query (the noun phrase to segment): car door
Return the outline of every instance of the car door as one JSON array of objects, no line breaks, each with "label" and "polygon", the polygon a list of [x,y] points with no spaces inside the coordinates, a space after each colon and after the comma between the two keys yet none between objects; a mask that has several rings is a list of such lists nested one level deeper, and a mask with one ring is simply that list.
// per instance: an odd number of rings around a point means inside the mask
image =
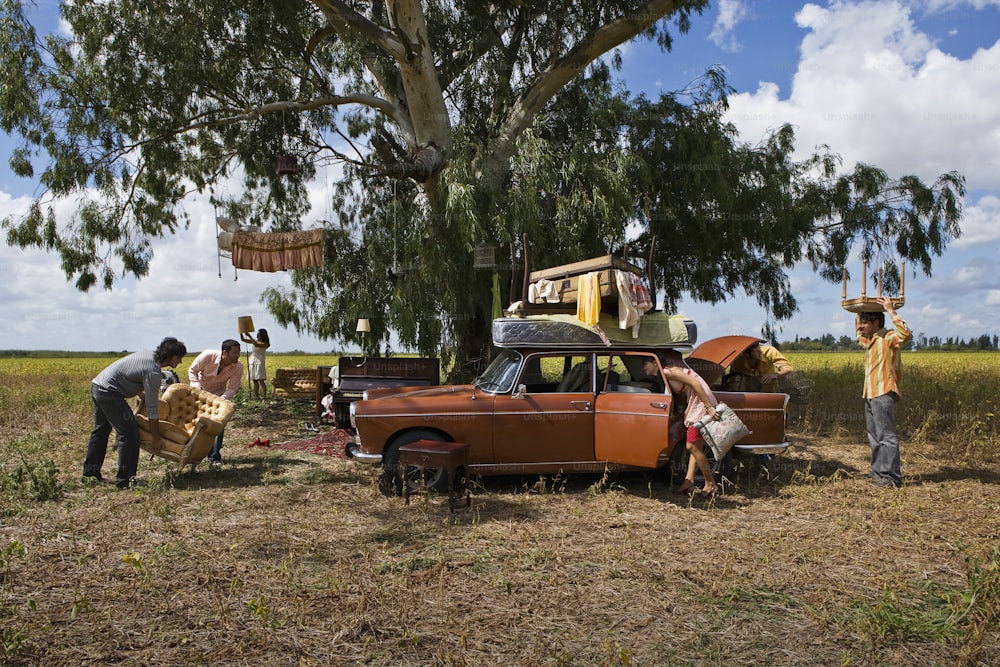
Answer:
[{"label": "car door", "polygon": [[[515,384],[515,392],[497,396],[494,405],[494,460],[499,464],[527,464],[594,461],[594,379],[592,354],[538,353],[527,357],[522,369],[522,377]],[[536,377],[539,367],[543,377]]]},{"label": "car door", "polygon": [[596,459],[626,466],[653,468],[668,460],[671,448],[669,432],[673,399],[668,389],[662,393],[654,393],[642,386],[642,378],[638,376],[644,360],[652,358],[660,370],[660,364],[654,355],[646,353],[612,355],[604,366],[616,372],[618,382],[613,384],[609,381],[596,399],[594,423],[594,443]]}]

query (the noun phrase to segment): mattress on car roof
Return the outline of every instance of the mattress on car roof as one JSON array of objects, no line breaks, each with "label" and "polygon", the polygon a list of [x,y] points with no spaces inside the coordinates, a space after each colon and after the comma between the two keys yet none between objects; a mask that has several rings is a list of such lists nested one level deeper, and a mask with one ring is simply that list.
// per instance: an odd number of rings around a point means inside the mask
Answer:
[{"label": "mattress on car roof", "polygon": [[638,338],[632,338],[632,329],[623,330],[619,328],[617,317],[602,312],[598,327],[590,327],[572,315],[551,314],[522,317],[499,318],[493,321],[492,330],[494,345],[501,348],[524,347],[541,348],[621,346],[636,347],[667,347],[680,350],[691,350],[697,340],[697,328],[693,320],[682,315],[670,315],[662,313],[648,314],[642,318]]}]

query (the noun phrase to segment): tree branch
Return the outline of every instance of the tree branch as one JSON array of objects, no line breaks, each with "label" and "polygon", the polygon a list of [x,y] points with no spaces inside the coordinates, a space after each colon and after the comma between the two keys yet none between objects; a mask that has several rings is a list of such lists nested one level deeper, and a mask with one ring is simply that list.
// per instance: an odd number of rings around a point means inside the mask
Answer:
[{"label": "tree branch", "polygon": [[340,0],[309,0],[322,12],[333,27],[345,37],[350,37],[354,33],[361,36],[382,49],[398,62],[407,59],[407,47],[393,31],[384,28],[373,22],[355,10],[346,3]]},{"label": "tree branch", "polygon": [[504,163],[514,154],[518,139],[531,124],[536,114],[572,79],[585,69],[589,64],[609,51],[641,33],[676,9],[676,2],[672,0],[652,0],[628,15],[599,28],[588,38],[581,41],[564,56],[553,63],[539,75],[529,88],[516,101],[500,134],[491,156],[493,161]]}]

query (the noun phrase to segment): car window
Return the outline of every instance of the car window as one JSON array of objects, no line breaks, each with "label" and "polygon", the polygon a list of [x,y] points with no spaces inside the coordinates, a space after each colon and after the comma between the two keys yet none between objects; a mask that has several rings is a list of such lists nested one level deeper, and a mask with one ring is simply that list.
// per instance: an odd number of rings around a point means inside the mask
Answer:
[{"label": "car window", "polygon": [[582,356],[563,357],[563,374],[556,391],[562,393],[575,393],[592,391],[592,369],[590,356]]},{"label": "car window", "polygon": [[512,387],[522,360],[522,355],[514,350],[503,350],[494,359],[484,373],[475,380],[474,385],[478,388],[492,392],[504,393],[509,391]]},{"label": "car window", "polygon": [[609,355],[606,362],[602,362],[602,368],[606,368],[609,364],[612,372],[608,376],[606,391],[625,393],[664,393],[665,389],[661,380],[655,375],[648,375],[644,367],[644,362],[648,360],[655,360],[655,356],[650,354]]},{"label": "car window", "polygon": [[599,355],[597,359],[598,369],[598,386],[602,387],[602,391],[617,391],[620,384],[623,380],[627,382],[630,378],[630,374],[620,355]]},{"label": "car window", "polygon": [[527,393],[572,393],[592,391],[592,385],[590,365],[590,355],[548,354],[541,353],[529,356],[525,363],[518,383],[525,386]]}]

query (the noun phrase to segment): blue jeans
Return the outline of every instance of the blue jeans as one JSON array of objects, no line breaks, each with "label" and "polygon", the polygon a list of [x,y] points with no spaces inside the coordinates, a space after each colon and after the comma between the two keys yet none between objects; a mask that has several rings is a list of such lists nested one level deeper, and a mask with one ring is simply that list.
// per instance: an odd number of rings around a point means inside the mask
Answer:
[{"label": "blue jeans", "polygon": [[895,406],[898,396],[894,391],[865,401],[866,424],[871,453],[871,474],[877,480],[887,480],[896,486],[902,486],[899,443],[895,427]]},{"label": "blue jeans", "polygon": [[136,475],[139,456],[139,431],[131,408],[119,392],[103,388],[92,384],[91,391],[94,419],[94,427],[90,436],[83,468],[83,476],[88,477],[101,478],[101,471],[106,454],[109,438],[112,428],[117,432],[118,466],[116,477],[116,485],[123,488],[128,486],[130,481]]},{"label": "blue jeans", "polygon": [[221,463],[222,459],[220,451],[223,445],[224,430],[218,434],[213,443],[213,446],[208,456],[209,463]]}]

